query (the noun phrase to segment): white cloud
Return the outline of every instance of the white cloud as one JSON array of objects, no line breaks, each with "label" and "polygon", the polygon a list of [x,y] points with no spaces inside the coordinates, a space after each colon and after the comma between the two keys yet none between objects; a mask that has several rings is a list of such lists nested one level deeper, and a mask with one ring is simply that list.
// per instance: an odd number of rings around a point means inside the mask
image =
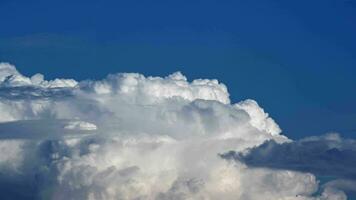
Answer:
[{"label": "white cloud", "polygon": [[0,78],[1,86],[4,87],[14,87],[29,86],[51,88],[55,88],[60,87],[58,88],[67,87],[74,87],[78,84],[75,80],[71,79],[57,79],[50,81],[45,81],[43,75],[41,74],[36,74],[31,77],[31,78],[23,76],[23,75],[18,72],[14,66],[8,63],[0,63]]},{"label": "white cloud", "polygon": [[64,129],[71,130],[87,130],[89,131],[98,129],[96,128],[98,127],[94,124],[88,122],[82,121],[69,121],[64,127]]},{"label": "white cloud", "polygon": [[[46,81],[42,75],[37,74],[29,78],[22,75],[12,65],[1,63],[0,70],[0,150],[8,154],[0,157],[0,169],[4,172],[0,176],[0,184],[19,191],[13,194],[18,198],[73,199],[236,199],[250,200],[259,199],[273,200],[280,199],[345,199],[345,194],[331,186],[326,188],[322,194],[317,194],[319,183],[313,174],[284,169],[252,168],[242,162],[223,159],[220,155],[229,151],[244,152],[249,148],[257,146],[270,139],[280,144],[291,141],[282,135],[279,127],[255,101],[248,100],[235,104],[231,104],[226,86],[216,80],[199,79],[188,82],[186,77],[179,72],[163,77],[145,77],[139,74],[127,73],[110,75],[102,81],[77,81],[69,79],[57,79],[53,81]],[[31,185],[36,185],[36,192],[25,191]],[[79,131],[87,134],[75,134]]]},{"label": "white cloud", "polygon": [[261,131],[265,131],[273,135],[277,135],[281,133],[281,130],[279,126],[275,122],[272,118],[269,117],[268,113],[265,113],[263,109],[258,105],[256,101],[249,99],[236,104],[235,105],[235,106],[244,110],[248,113],[250,117],[250,121],[251,125]]}]

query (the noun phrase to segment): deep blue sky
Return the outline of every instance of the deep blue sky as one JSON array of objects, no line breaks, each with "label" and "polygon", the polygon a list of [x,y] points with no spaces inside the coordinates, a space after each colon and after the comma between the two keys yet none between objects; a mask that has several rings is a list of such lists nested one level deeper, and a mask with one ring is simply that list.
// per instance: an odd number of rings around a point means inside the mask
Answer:
[{"label": "deep blue sky", "polygon": [[310,135],[321,134],[328,131],[339,131],[347,137],[356,137],[356,0],[300,0],[296,1],[274,0],[248,0],[160,1],[34,1],[0,0],[0,60],[15,64],[22,73],[30,75],[41,71],[47,78],[64,77],[82,79],[92,78],[99,79],[109,73],[122,72],[138,72],[148,75],[158,75],[163,76],[176,71],[182,71],[190,80],[196,78],[216,78],[227,85],[234,102],[248,98],[255,99],[280,124],[285,134],[292,138],[298,138]]}]

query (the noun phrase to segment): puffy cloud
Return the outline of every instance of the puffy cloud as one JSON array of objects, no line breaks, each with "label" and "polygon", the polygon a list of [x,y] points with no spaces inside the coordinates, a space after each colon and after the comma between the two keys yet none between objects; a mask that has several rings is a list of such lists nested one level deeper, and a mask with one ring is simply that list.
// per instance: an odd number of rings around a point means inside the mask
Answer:
[{"label": "puffy cloud", "polygon": [[235,104],[236,107],[244,110],[248,113],[250,117],[250,121],[251,125],[261,131],[265,131],[273,135],[277,135],[281,133],[281,130],[279,126],[275,123],[273,119],[268,116],[268,113],[265,113],[263,109],[258,105],[256,101],[248,99],[237,104]]},{"label": "puffy cloud", "polygon": [[36,74],[29,78],[24,76],[18,72],[14,66],[7,63],[0,63],[0,78],[1,86],[4,87],[11,87],[32,86],[36,87],[52,88],[73,87],[77,85],[76,81],[72,79],[57,79],[50,81],[45,81],[43,75],[41,74]]},{"label": "puffy cloud", "polygon": [[246,100],[235,104],[231,104],[226,86],[216,80],[199,79],[188,82],[186,77],[179,72],[163,77],[148,77],[138,74],[128,73],[111,75],[100,81],[77,81],[69,79],[44,80],[43,75],[37,74],[29,78],[21,75],[13,65],[1,63],[0,71],[0,150],[6,154],[0,156],[0,189],[0,197],[10,199],[158,199],[242,199],[247,200],[264,199],[268,200],[285,199],[331,200],[338,199],[346,199],[345,193],[335,183],[320,187],[319,182],[313,174],[297,169],[268,167],[264,166],[252,167],[244,160],[223,159],[220,155],[230,151],[241,153],[272,140],[276,146],[294,143],[282,134],[279,127],[254,100]]}]

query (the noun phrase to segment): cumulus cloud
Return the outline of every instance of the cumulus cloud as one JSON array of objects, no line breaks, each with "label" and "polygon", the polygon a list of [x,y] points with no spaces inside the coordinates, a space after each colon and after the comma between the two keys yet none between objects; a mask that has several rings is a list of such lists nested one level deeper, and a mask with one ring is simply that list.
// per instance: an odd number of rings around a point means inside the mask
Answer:
[{"label": "cumulus cloud", "polygon": [[[276,147],[295,143],[281,134],[281,130],[274,120],[253,100],[247,100],[232,104],[226,86],[216,80],[199,79],[188,82],[186,77],[179,72],[174,73],[166,77],[146,77],[140,74],[131,73],[113,74],[100,81],[77,81],[70,79],[58,79],[47,81],[40,73],[30,77],[23,76],[11,64],[1,63],[0,70],[0,149],[4,154],[0,156],[0,198],[5,199],[156,199],[240,199],[247,200],[264,199],[268,200],[285,199],[325,200],[347,199],[340,184],[329,182],[321,186],[315,171],[302,170],[298,168],[276,167],[263,165],[251,167],[250,163],[243,159],[234,159],[239,153],[246,155],[254,149],[272,142]],[[349,142],[339,142],[337,148],[348,148]],[[272,151],[265,156],[274,156]]]}]

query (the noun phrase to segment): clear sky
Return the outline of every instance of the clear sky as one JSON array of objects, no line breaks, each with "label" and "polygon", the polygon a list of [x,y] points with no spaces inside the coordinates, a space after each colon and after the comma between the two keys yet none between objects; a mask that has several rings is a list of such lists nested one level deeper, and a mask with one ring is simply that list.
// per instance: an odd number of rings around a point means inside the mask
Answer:
[{"label": "clear sky", "polygon": [[247,0],[201,1],[189,0],[183,1],[36,1],[0,0],[0,61],[13,63],[25,76],[40,72],[49,79],[58,77],[73,78],[80,80],[90,78],[101,79],[109,73],[124,72],[138,72],[147,75],[158,75],[163,76],[179,70],[191,80],[197,78],[215,78],[227,85],[233,102],[249,98],[255,99],[274,118],[284,131],[285,135],[295,138],[324,133],[328,131],[338,131],[348,137],[354,137],[356,130],[356,0],[302,0],[296,1],[274,0]]}]

